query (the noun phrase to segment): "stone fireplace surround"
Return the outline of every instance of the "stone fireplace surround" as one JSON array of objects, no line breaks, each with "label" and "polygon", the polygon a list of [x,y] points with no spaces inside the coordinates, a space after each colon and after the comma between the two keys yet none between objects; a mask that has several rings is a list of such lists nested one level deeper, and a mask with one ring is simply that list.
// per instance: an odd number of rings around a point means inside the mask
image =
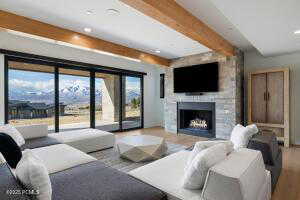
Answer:
[{"label": "stone fireplace surround", "polygon": [[[243,55],[241,51],[236,51],[236,56],[227,57],[214,52],[210,52],[184,57],[172,61],[171,67],[166,69],[165,74],[165,88],[164,111],[164,127],[167,132],[175,133],[179,133],[177,125],[177,103],[182,102],[215,102],[216,128],[216,137],[221,138],[228,139],[234,126],[238,123],[241,123],[243,114],[243,90],[242,86],[243,80]],[[203,95],[187,95],[184,93],[173,93],[173,69],[177,67],[182,67],[206,63],[210,63],[212,62],[219,62],[219,92],[203,93]]]}]

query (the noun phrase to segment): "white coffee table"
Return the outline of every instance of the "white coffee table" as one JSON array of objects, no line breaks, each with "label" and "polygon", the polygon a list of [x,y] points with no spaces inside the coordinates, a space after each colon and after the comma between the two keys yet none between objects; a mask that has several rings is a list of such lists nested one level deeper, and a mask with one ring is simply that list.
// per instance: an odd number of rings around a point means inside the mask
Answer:
[{"label": "white coffee table", "polygon": [[137,136],[127,136],[122,138],[117,141],[116,145],[121,157],[128,159],[135,162],[141,162],[158,159],[162,157],[166,152],[167,150],[167,146],[164,138],[154,136],[146,135],[139,135]]}]

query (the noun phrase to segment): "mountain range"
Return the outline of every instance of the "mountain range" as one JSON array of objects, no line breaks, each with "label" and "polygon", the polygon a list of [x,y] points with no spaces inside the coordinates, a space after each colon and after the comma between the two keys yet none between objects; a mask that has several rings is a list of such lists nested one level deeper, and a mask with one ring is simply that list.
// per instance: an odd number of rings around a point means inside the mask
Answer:
[{"label": "mountain range", "polygon": [[[60,102],[62,102],[65,104],[74,104],[89,103],[90,101],[90,88],[85,86],[77,85],[73,85],[59,90],[59,94]],[[9,98],[12,100],[24,100],[34,102],[43,102],[47,104],[50,104],[54,102],[54,90],[46,91],[28,91],[28,89],[23,89],[19,88],[17,89],[13,89],[9,90]],[[126,92],[126,103],[130,103],[132,99],[140,97],[140,91],[138,90],[133,90],[127,89]],[[96,89],[95,94],[95,98],[100,101],[101,101],[102,94],[101,90]],[[102,104],[101,102],[99,103]]]}]

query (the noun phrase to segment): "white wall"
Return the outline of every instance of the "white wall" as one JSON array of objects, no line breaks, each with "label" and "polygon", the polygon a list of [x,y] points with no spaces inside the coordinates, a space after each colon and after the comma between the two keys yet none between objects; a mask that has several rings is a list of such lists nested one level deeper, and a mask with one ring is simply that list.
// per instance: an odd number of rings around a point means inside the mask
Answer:
[{"label": "white wall", "polygon": [[4,106],[5,97],[4,92],[4,56],[0,54],[0,93],[1,91],[0,96],[0,124],[3,124],[4,122],[5,113]]},{"label": "white wall", "polygon": [[[37,40],[14,35],[4,32],[0,32],[0,48],[5,49],[40,55],[76,61],[94,64],[125,69],[148,73],[144,78],[144,126],[149,127],[158,126],[162,124],[162,103],[159,97],[159,75],[162,69],[158,67],[149,64],[136,62],[125,59],[114,57],[79,49],[64,46]],[[4,98],[4,82],[1,70],[0,85],[0,97]],[[0,121],[4,115],[4,104],[2,99],[0,101]],[[3,55],[0,55],[0,69],[3,70],[4,66]]]},{"label": "white wall", "polygon": [[[247,74],[251,71],[255,71],[253,70],[275,67],[279,67],[286,66],[290,67],[290,92],[291,96],[290,101],[290,115],[291,123],[290,121],[291,131],[290,130],[291,138],[291,142],[294,144],[300,144],[300,52],[298,53],[290,54],[281,56],[269,57],[265,57],[261,56],[258,52],[254,51],[250,52],[244,54],[245,62],[245,90],[247,87]],[[246,90],[244,95],[247,95],[247,90]],[[246,116],[247,118],[247,112],[245,112]],[[247,106],[244,107],[247,108]]]}]

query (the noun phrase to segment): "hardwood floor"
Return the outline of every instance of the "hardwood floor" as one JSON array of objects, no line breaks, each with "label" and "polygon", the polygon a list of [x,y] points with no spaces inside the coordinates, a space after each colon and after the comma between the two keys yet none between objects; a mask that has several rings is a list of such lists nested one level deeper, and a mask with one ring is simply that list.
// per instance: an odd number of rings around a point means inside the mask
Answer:
[{"label": "hardwood floor", "polygon": [[[294,147],[286,148],[282,147],[283,153],[283,169],[275,190],[272,196],[272,200],[300,200],[300,148]],[[163,128],[159,127],[153,127],[155,128],[150,128],[135,130],[127,132],[118,133],[116,134],[117,138],[123,137],[129,135],[152,135],[156,136],[163,137],[170,142],[184,145],[188,147],[192,145],[196,142],[202,140],[207,140],[207,138],[204,138],[180,134],[179,135],[171,133],[166,132]]]},{"label": "hardwood floor", "polygon": [[272,196],[272,200],[300,200],[300,148],[298,147],[294,147],[286,148],[282,147],[283,153],[283,168],[278,182],[275,190]]}]

